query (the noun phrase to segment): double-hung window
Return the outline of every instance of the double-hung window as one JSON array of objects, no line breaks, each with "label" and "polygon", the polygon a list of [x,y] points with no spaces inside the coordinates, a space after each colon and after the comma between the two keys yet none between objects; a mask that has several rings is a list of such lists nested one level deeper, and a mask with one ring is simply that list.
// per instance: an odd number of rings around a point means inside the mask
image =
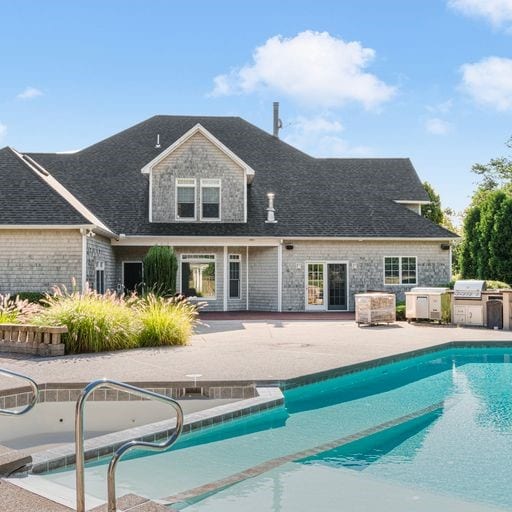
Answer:
[{"label": "double-hung window", "polygon": [[384,285],[417,285],[417,257],[406,257],[392,256],[394,257],[384,257]]},{"label": "double-hung window", "polygon": [[221,179],[201,179],[201,220],[220,220],[221,183]]},{"label": "double-hung window", "polygon": [[239,299],[241,295],[240,284],[240,277],[241,271],[240,266],[240,255],[236,254],[229,254],[229,298],[234,299]]},{"label": "double-hung window", "polygon": [[196,216],[196,179],[186,179],[180,178],[176,180],[176,218],[180,220],[195,220]]},{"label": "double-hung window", "polygon": [[209,254],[183,254],[181,257],[181,293],[187,296],[194,297],[198,297],[206,299],[215,299],[216,293],[216,266],[215,255]]},{"label": "double-hung window", "polygon": [[100,294],[105,294],[105,262],[97,262],[95,268],[95,291]]}]

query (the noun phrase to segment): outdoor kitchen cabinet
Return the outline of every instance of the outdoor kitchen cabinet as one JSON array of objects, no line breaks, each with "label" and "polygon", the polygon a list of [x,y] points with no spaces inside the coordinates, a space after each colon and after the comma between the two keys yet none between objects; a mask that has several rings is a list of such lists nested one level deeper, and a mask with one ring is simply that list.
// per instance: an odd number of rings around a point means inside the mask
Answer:
[{"label": "outdoor kitchen cabinet", "polygon": [[484,326],[483,305],[454,305],[453,310],[453,323],[459,325],[467,325]]}]

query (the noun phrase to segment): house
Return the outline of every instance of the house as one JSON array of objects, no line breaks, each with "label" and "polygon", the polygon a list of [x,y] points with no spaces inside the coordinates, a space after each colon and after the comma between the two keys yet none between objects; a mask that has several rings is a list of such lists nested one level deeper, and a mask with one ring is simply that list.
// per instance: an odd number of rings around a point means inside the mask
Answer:
[{"label": "house", "polygon": [[419,208],[429,200],[409,158],[314,158],[279,140],[277,131],[272,135],[237,117],[205,117],[157,115],[74,154],[21,153],[7,146],[0,151],[0,293],[50,290],[56,283],[70,286],[73,277],[82,289],[88,283],[102,293],[106,289],[131,290],[143,280],[142,259],[152,245],[171,245],[178,255],[178,291],[207,302],[209,310],[316,311],[342,311],[354,309],[354,293],[370,290],[389,290],[401,296],[414,285],[433,286],[450,281],[451,256],[450,243],[457,236],[421,216]]}]

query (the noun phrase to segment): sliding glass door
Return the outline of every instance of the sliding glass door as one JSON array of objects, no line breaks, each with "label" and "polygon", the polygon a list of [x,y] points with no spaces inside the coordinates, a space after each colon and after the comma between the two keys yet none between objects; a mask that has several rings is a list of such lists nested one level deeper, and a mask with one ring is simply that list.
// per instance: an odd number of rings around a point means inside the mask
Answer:
[{"label": "sliding glass door", "polygon": [[306,302],[305,306],[307,311],[344,311],[348,310],[348,270],[347,263],[343,262],[311,262],[306,264]]}]

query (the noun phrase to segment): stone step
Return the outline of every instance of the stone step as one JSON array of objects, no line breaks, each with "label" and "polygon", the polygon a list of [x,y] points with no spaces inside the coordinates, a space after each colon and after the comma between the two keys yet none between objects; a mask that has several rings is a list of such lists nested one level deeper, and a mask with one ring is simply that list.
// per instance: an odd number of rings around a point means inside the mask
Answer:
[{"label": "stone step", "polygon": [[[160,504],[146,498],[133,494],[127,494],[117,499],[117,512],[172,512],[172,510]],[[107,503],[91,510],[90,512],[107,512]]]},{"label": "stone step", "polygon": [[0,445],[0,477],[4,477],[8,476],[14,472],[19,470],[32,463],[32,459],[31,455],[23,451],[13,449]]}]

